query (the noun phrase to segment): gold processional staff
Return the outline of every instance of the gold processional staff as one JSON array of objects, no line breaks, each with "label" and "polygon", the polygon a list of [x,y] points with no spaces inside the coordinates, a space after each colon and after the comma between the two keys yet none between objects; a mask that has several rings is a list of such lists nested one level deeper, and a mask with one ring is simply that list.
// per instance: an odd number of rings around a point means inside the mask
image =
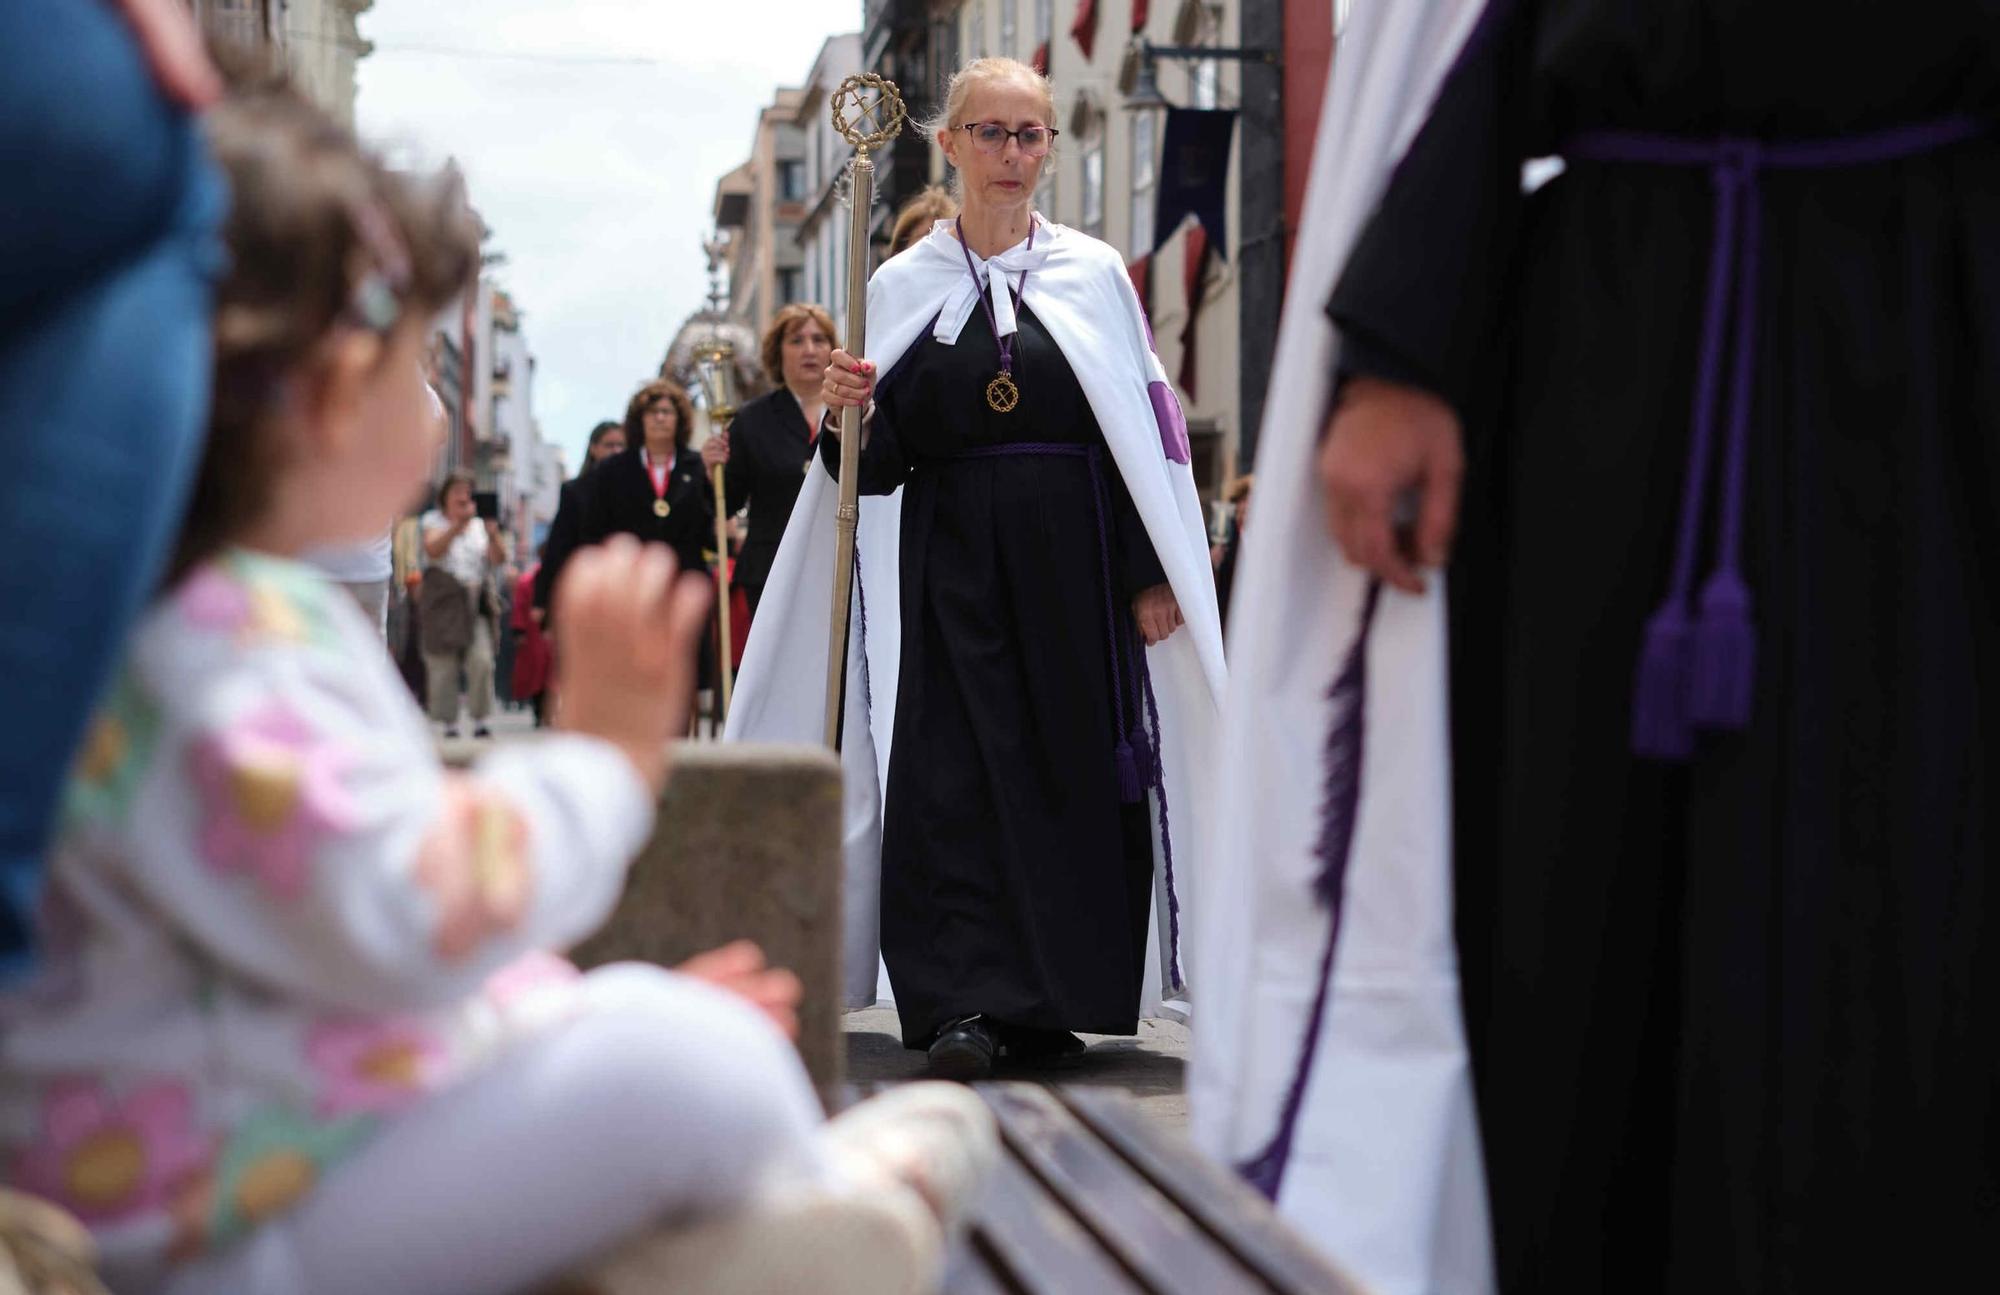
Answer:
[{"label": "gold processional staff", "polygon": [[[718,590],[717,613],[720,708],[715,718],[718,735],[732,700],[731,566],[728,530],[729,523],[724,466],[716,463],[711,470],[711,483],[714,496],[716,530],[715,547]],[[712,434],[727,434],[737,411],[738,400],[734,375],[734,346],[719,334],[697,352],[697,365]]]},{"label": "gold processional staff", "polygon": [[[849,241],[846,349],[857,358],[865,355],[866,296],[869,273],[869,230],[874,188],[874,166],[869,154],[886,146],[901,132],[907,113],[896,84],[876,74],[862,74],[846,78],[830,101],[834,128],[856,149],[849,173],[850,236]],[[862,409],[850,406],[841,412],[839,502],[837,506],[834,585],[829,644],[825,729],[826,744],[838,752],[842,737],[857,524]]]}]

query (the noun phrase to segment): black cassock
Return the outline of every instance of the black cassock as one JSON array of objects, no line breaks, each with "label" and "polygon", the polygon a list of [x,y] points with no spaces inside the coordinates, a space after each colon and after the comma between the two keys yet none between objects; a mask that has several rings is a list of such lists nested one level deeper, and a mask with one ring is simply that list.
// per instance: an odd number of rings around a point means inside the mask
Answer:
[{"label": "black cassock", "polygon": [[675,460],[666,474],[664,501],[668,507],[663,518],[655,507],[662,500],[641,446],[635,445],[604,460],[578,481],[581,508],[574,543],[577,548],[599,543],[615,534],[629,534],[647,542],[665,544],[673,550],[683,572],[707,571],[706,546],[714,545],[714,494],[699,454],[685,447],[677,448]]},{"label": "black cassock", "polygon": [[[1114,702],[1097,498],[1086,459],[1037,453],[961,458],[976,447],[1031,444],[1096,446],[1105,488],[1114,621],[1128,664],[1137,641],[1130,599],[1166,578],[1070,365],[1029,308],[1022,308],[1013,350],[1021,404],[1006,415],[989,410],[984,391],[1000,365],[991,325],[977,309],[953,346],[924,335],[882,381],[862,465],[862,492],[881,494],[905,485],[901,535],[901,666],[883,817],[881,943],[907,1047],[925,1048],[941,1024],[980,1012],[1006,1027],[1116,1034],[1136,1032],[1154,864],[1145,806],[1121,804],[1113,756]],[[1128,726],[1139,701],[1129,665],[1120,669]],[[828,437],[821,451],[837,476],[837,438]]]},{"label": "black cassock", "polygon": [[731,515],[749,504],[749,531],[734,568],[733,582],[745,591],[753,617],[805,477],[804,469],[811,461],[812,434],[798,400],[789,389],[782,386],[744,404],[730,427],[731,457],[725,469],[726,505]]},{"label": "black cassock", "polygon": [[[1602,128],[1766,141],[1844,138],[2000,108],[2000,2],[1944,0],[1895,11],[1825,0],[1544,0],[1500,7],[1450,79],[1351,260],[1329,306],[1346,333],[1343,369],[1418,384],[1452,399],[1467,420],[1470,467],[1453,580],[1460,946],[1503,1285],[1508,1292],[2000,1289],[2000,933],[1994,932],[2000,727],[2000,138],[1958,121],[1898,159],[1761,172],[1762,260],[1738,257],[1756,309],[1745,365],[1721,368],[1716,429],[1739,380],[1749,395],[1741,552],[1758,640],[1748,726],[1702,734],[1687,761],[1633,756],[1635,662],[1673,564],[1718,210],[1709,167],[1587,159],[1524,199],[1519,165]],[[1699,528],[1701,574],[1715,562],[1717,485],[1710,485]],[[1729,357],[1743,316],[1733,301],[1722,314]]]}]

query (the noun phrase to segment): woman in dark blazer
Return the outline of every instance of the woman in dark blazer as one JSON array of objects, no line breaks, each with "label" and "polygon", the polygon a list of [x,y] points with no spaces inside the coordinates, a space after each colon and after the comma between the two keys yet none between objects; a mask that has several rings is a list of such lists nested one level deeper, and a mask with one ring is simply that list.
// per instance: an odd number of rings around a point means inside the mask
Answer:
[{"label": "woman in dark blazer", "polygon": [[[582,510],[576,538],[577,548],[598,543],[615,534],[630,534],[644,541],[663,543],[674,550],[683,572],[705,571],[704,545],[713,543],[714,517],[712,494],[705,479],[700,456],[686,447],[693,423],[693,408],[685,390],[671,380],[657,379],[640,388],[629,403],[625,421],[628,448],[604,460],[590,474],[581,493]],[[552,589],[560,572],[550,578]]]},{"label": "woman in dark blazer", "polygon": [[749,532],[737,561],[732,581],[743,589],[753,617],[802,484],[823,409],[822,384],[825,368],[837,340],[830,316],[816,304],[791,304],[779,311],[765,332],[759,353],[764,369],[777,388],[743,405],[726,435],[711,436],[703,445],[703,465],[725,464],[726,500],[731,515],[749,504]]}]

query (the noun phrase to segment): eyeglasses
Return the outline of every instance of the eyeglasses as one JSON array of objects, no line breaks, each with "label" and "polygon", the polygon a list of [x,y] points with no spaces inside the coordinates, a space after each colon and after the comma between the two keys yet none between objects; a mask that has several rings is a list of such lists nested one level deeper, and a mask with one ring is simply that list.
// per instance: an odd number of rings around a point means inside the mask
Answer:
[{"label": "eyeglasses", "polygon": [[1030,158],[1039,158],[1046,155],[1060,130],[1032,124],[1013,131],[998,122],[978,122],[966,124],[958,128],[968,131],[979,150],[984,153],[995,154],[1002,152],[1009,138],[1016,140],[1023,156]]},{"label": "eyeglasses", "polygon": [[648,407],[644,412],[643,417],[670,417],[678,418],[678,410],[670,403],[661,403]]}]

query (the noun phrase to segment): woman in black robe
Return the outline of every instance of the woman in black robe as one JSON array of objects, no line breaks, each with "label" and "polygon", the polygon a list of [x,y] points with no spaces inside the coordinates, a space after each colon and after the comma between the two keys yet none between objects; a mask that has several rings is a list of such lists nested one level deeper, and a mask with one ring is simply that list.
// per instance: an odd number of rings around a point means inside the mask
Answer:
[{"label": "woman in black robe", "polygon": [[[981,395],[993,372],[992,327],[976,313],[954,346],[923,338],[883,384],[862,461],[861,492],[884,495],[903,485],[901,674],[883,817],[881,940],[906,1046],[930,1049],[945,1027],[977,1014],[993,1026],[994,1043],[1024,1058],[1075,1048],[1066,1033],[1133,1034],[1136,1030],[1154,865],[1146,804],[1121,804],[1112,760],[1114,716],[1093,477],[1083,458],[1017,454],[967,458],[968,452],[1020,442],[1104,447],[1103,436],[1063,354],[1025,306],[1014,343],[1015,371],[1023,375],[1021,405],[1008,415],[990,411]],[[1120,607],[1166,578],[1118,473],[1108,471],[1114,595]],[[1128,665],[1123,675],[1125,716],[1143,704]],[[1120,618],[1127,663],[1139,642],[1127,619]],[[821,453],[838,473],[838,438],[828,437]]]},{"label": "woman in black robe", "polygon": [[[1397,584],[1413,576],[1390,531],[1391,501],[1406,485],[1421,491],[1416,553],[1433,560],[1450,535],[1461,424],[1467,473],[1452,575],[1459,938],[1503,1291],[1994,1289],[2000,1267],[2000,942],[1992,927],[2000,767],[1988,749],[2000,698],[2000,170],[2000,2],[1945,0],[1902,15],[1820,0],[1540,0],[1494,6],[1451,74],[1334,291],[1345,381],[1321,463],[1337,537],[1352,558]],[[1568,172],[1524,197],[1522,160],[1560,152]],[[1670,577],[1684,534],[1707,584]],[[1731,480],[1739,491],[1741,542],[1728,541]],[[1690,455],[1706,419],[1709,454]]]},{"label": "woman in black robe", "polygon": [[[1067,1060],[1084,1050],[1074,1033],[1136,1033],[1155,867],[1148,807],[1134,775],[1126,786],[1114,753],[1124,745],[1118,719],[1139,716],[1138,654],[1180,624],[1178,605],[1073,369],[1030,305],[1016,299],[1018,327],[1003,352],[989,307],[979,307],[951,345],[925,331],[879,384],[861,463],[864,494],[902,488],[900,674],[881,829],[881,944],[907,1048],[928,1050],[932,1074],[963,1079],[989,1074],[998,1054],[1029,1063]],[[963,209],[956,228],[968,264],[1032,242],[1034,185],[1052,139],[1053,101],[1045,78],[1012,60],[987,60],[952,79],[940,142],[961,179]],[[827,405],[836,409],[868,398],[873,370],[838,350],[827,372]],[[988,400],[1001,366],[1017,381],[1018,404],[1001,413]],[[839,476],[838,437],[820,444],[829,472]]]},{"label": "woman in black robe", "polygon": [[[596,465],[583,488],[575,547],[584,547],[622,533],[672,548],[683,573],[706,571],[704,544],[714,542],[714,501],[698,454],[686,446],[692,427],[692,405],[683,388],[668,379],[657,379],[642,386],[629,403],[625,421],[628,448]],[[556,588],[560,567],[550,575],[550,588]],[[712,661],[712,651],[705,655],[704,671]]]},{"label": "woman in black robe", "polygon": [[743,590],[753,619],[804,479],[823,410],[822,382],[826,364],[836,342],[832,321],[821,307],[797,302],[780,310],[766,329],[760,348],[761,362],[775,389],[743,404],[726,434],[711,436],[702,447],[704,466],[725,465],[725,494],[730,516],[749,506],[749,530],[733,572],[733,584]]}]

